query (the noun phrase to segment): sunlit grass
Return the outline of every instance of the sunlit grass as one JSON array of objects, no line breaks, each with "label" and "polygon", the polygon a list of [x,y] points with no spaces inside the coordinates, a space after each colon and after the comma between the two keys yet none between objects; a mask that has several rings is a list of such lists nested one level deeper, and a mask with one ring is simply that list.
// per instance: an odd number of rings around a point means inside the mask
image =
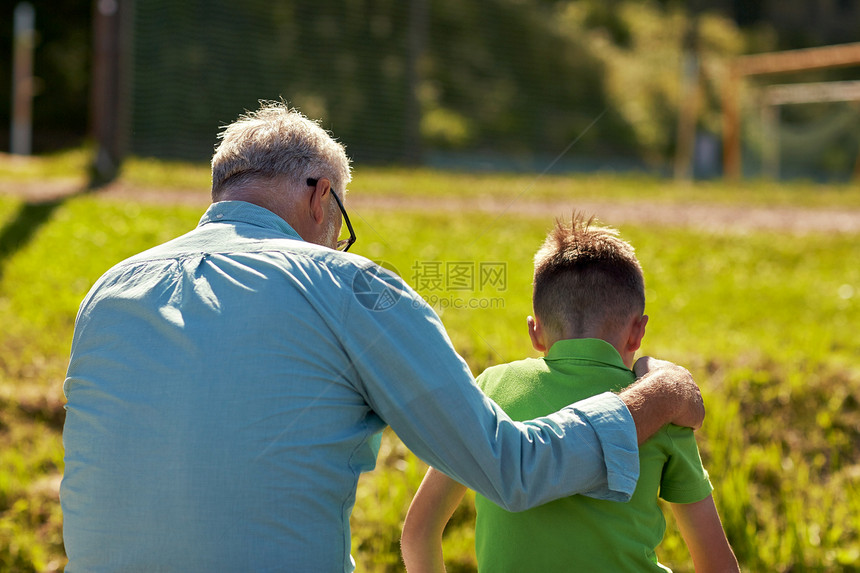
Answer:
[{"label": "sunlit grass", "polygon": [[131,157],[123,163],[119,178],[121,182],[135,186],[150,189],[187,190],[208,190],[211,186],[210,168],[208,164],[187,162],[158,160],[150,158],[143,158]]},{"label": "sunlit grass", "polygon": [[[860,509],[860,341],[852,335],[860,320],[860,236],[819,233],[800,237],[778,233],[718,234],[694,230],[626,225],[620,230],[635,246],[645,269],[650,320],[643,351],[688,365],[703,388],[710,414],[698,437],[726,529],[744,567],[749,571],[856,570],[860,549],[856,519]],[[61,472],[62,383],[77,305],[97,276],[121,259],[189,230],[198,222],[200,209],[105,201],[87,194],[46,206],[29,206],[18,200],[0,197],[0,320],[4,326],[0,336],[0,571],[47,571],[60,568],[63,560],[55,482]],[[524,327],[530,308],[531,257],[553,221],[509,211],[503,215],[361,208],[352,216],[360,239],[356,252],[388,263],[438,308],[454,343],[476,374],[489,365],[533,355]],[[403,516],[425,468],[387,431],[377,470],[363,477],[353,520],[353,552],[362,571],[400,571],[397,547]],[[419,171],[359,170],[352,190],[361,192],[430,194],[485,193],[515,193],[527,178],[477,177]],[[471,508],[463,506],[446,541],[450,571],[471,571]],[[454,288],[444,283],[448,263],[471,266],[477,274],[482,264],[503,265],[505,280]],[[681,539],[671,527],[659,555],[678,572],[692,571]],[[625,200],[637,196],[631,181],[593,178],[589,183],[606,195]],[[654,200],[672,200],[672,192],[655,182],[640,191]],[[591,194],[588,181],[559,180],[558,189]],[[709,196],[746,200],[735,188],[715,186]],[[761,191],[806,205],[796,189]],[[457,301],[493,301],[493,308],[457,309]],[[850,205],[849,191],[831,188],[819,190]],[[428,282],[429,268],[442,264],[443,284]],[[159,164],[135,167],[164,171],[163,180],[183,180]],[[186,184],[195,184],[204,172],[191,167]]]},{"label": "sunlit grass", "polygon": [[423,169],[363,168],[356,169],[350,189],[357,194],[366,195],[418,196],[429,197],[476,197],[511,204],[515,208],[518,202],[557,200],[570,202],[576,200],[599,201],[647,201],[659,204],[684,203],[745,204],[751,206],[796,206],[813,207],[860,206],[860,191],[856,184],[825,185],[807,181],[777,182],[765,180],[748,180],[732,183],[717,181],[678,182],[643,174],[616,174],[609,172],[558,174],[523,173],[464,172]]},{"label": "sunlit grass", "polygon": [[0,179],[7,183],[18,182],[36,182],[54,179],[66,179],[79,181],[83,184],[87,179],[87,171],[91,156],[91,152],[86,148],[78,148],[43,156],[23,156],[0,153]]}]

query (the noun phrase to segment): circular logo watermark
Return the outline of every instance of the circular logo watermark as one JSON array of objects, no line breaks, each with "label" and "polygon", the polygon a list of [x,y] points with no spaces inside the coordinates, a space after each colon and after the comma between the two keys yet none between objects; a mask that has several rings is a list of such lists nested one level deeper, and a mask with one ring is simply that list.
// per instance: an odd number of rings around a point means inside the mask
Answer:
[{"label": "circular logo watermark", "polygon": [[373,311],[384,311],[395,305],[403,295],[403,282],[394,266],[384,261],[374,261],[362,267],[354,276],[352,286],[354,294],[359,303],[366,308]]}]

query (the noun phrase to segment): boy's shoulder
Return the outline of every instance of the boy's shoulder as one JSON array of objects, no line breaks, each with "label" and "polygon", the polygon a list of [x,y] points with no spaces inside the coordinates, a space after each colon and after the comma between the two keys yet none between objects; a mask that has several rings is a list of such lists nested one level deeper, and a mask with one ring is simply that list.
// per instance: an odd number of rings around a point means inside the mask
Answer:
[{"label": "boy's shoulder", "polygon": [[543,359],[527,358],[490,367],[477,377],[476,381],[481,390],[489,396],[511,415],[509,408],[530,400],[529,396],[538,391],[542,386],[543,379],[548,369]]},{"label": "boy's shoulder", "polygon": [[522,375],[547,370],[545,360],[541,358],[526,358],[515,361],[494,365],[487,368],[478,376],[478,380],[484,380],[499,379],[504,377]]}]

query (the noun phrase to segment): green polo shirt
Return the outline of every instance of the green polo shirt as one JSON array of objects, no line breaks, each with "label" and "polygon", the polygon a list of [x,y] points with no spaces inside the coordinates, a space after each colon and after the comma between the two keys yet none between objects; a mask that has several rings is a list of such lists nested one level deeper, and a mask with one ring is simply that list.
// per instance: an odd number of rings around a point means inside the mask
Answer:
[{"label": "green polo shirt", "polygon": [[[476,548],[479,570],[488,572],[607,571],[667,571],[666,567],[658,563],[655,550],[664,537],[665,521],[657,497],[673,503],[692,503],[706,498],[712,490],[708,475],[702,465],[692,430],[668,424],[640,448],[640,478],[632,499],[628,503],[608,502],[579,495],[561,499],[524,512],[507,512],[480,495],[476,496]],[[619,391],[635,381],[634,373],[624,365],[618,352],[606,341],[595,339],[570,339],[556,342],[544,359],[527,359],[489,368],[476,380],[481,388],[515,420],[525,420],[551,412],[566,404],[606,391]]]}]

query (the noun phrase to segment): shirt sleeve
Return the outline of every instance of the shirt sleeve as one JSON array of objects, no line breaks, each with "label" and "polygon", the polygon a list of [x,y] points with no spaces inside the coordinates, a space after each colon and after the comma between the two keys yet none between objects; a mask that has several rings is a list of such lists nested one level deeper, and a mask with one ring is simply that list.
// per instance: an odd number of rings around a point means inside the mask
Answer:
[{"label": "shirt sleeve", "polygon": [[693,430],[670,424],[662,430],[668,435],[672,448],[664,468],[660,489],[660,497],[671,503],[692,503],[700,501],[708,496],[713,490],[708,473],[703,466]]},{"label": "shirt sleeve", "polygon": [[[360,390],[370,406],[419,458],[510,511],[524,510],[564,496],[582,493],[602,499],[627,501],[635,488],[639,470],[635,426],[628,410],[617,396],[607,393],[575,404],[545,417],[525,422],[515,422],[479,390],[467,365],[456,353],[437,315],[416,293],[400,281],[394,303],[375,310],[356,297],[347,308],[341,339],[360,380]],[[381,279],[374,275],[367,278],[368,283]]]}]

